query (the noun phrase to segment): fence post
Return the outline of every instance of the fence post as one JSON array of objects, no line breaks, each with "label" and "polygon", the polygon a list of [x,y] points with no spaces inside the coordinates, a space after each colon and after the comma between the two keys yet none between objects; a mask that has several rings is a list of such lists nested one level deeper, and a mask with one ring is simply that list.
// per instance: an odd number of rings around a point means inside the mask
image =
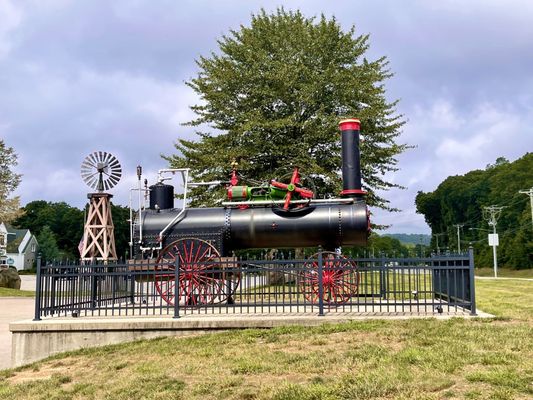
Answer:
[{"label": "fence post", "polygon": [[381,275],[380,280],[380,295],[385,301],[387,298],[387,291],[388,285],[386,280],[388,279],[388,272],[386,271],[385,260],[384,252],[380,252],[380,259],[379,257]]},{"label": "fence post", "polygon": [[474,261],[474,251],[472,246],[470,244],[468,252],[469,256],[469,262],[470,292],[470,296],[471,310],[470,315],[474,315],[473,316],[477,315],[476,309],[475,288],[475,284]]},{"label": "fence post", "polygon": [[98,266],[97,267],[98,260],[93,259],[92,261],[91,259],[91,264],[89,264],[89,273],[91,285],[91,310],[95,310],[96,309],[98,304],[97,299],[98,280],[97,276]]},{"label": "fence post", "polygon": [[323,299],[324,295],[323,288],[323,256],[322,249],[323,248],[319,247],[318,258],[318,285],[319,307],[319,316],[324,316],[324,304]]},{"label": "fence post", "polygon": [[174,314],[173,318],[176,319],[180,318],[179,311],[179,303],[180,299],[179,290],[179,256],[177,256],[175,262],[174,267],[175,265],[175,272],[174,293]]},{"label": "fence post", "polygon": [[37,257],[36,266],[36,285],[35,308],[35,312],[33,321],[40,321],[41,319],[40,317],[41,311],[40,307],[41,303],[41,261],[42,263],[41,253],[39,253]]}]

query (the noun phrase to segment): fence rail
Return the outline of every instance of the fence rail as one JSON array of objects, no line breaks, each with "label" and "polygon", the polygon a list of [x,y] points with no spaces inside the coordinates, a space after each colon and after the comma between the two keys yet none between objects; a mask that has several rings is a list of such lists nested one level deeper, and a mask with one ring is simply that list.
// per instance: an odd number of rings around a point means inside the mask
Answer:
[{"label": "fence rail", "polygon": [[319,252],[313,258],[305,260],[290,259],[260,260],[229,258],[200,262],[179,262],[156,264],[148,260],[113,264],[70,264],[63,265],[42,263],[38,260],[35,321],[45,317],[68,316],[74,317],[93,316],[150,316],[169,315],[175,318],[190,314],[314,313],[321,315],[340,312],[361,314],[374,313],[411,313],[418,314],[453,313],[476,314],[473,253],[471,248],[467,254],[436,256],[424,258],[345,258],[326,252]]}]

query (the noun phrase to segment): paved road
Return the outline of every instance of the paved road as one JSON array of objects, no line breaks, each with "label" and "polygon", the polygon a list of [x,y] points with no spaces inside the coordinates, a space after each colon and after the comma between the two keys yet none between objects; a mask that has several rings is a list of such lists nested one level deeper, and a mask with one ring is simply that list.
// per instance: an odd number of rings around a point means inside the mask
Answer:
[{"label": "paved road", "polygon": [[[19,320],[32,318],[34,311],[34,298],[29,298],[4,297],[0,299],[0,369],[10,368],[11,364],[11,338],[12,334],[9,330],[9,323]],[[27,275],[21,275],[21,290],[35,290],[35,276]]]}]

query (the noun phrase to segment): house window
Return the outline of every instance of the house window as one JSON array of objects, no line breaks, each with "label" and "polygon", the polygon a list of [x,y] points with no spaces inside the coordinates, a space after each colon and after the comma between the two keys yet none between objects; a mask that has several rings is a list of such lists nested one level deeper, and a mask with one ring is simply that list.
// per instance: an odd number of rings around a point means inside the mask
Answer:
[{"label": "house window", "polygon": [[32,243],[31,248],[31,252],[35,253],[36,249],[36,244],[34,243]]}]

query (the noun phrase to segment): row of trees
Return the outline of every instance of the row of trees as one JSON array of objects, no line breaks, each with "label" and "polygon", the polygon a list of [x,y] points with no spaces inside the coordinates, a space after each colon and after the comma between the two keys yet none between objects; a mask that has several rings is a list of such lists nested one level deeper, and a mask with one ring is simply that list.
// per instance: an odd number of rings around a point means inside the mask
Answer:
[{"label": "row of trees", "polygon": [[399,240],[393,237],[372,233],[369,238],[368,245],[363,248],[357,247],[349,249],[343,249],[345,254],[356,257],[378,257],[382,256],[391,257],[399,257],[422,256],[426,255],[428,248],[425,246],[419,244],[407,245],[403,243]]},{"label": "row of trees", "polygon": [[[28,203],[22,210],[22,215],[12,221],[13,227],[28,229],[37,236],[41,253],[45,259],[74,259],[79,258],[78,246],[83,235],[84,219],[86,210],[79,209],[62,202],[49,202],[40,200]],[[115,230],[115,240],[118,257],[124,257],[128,251],[129,233],[129,208],[112,204],[111,209]]]},{"label": "row of trees", "polygon": [[[457,230],[454,225],[463,225],[461,234],[463,250],[469,243],[473,243],[476,251],[476,264],[482,266],[492,266],[492,251],[487,242],[488,224],[483,212],[484,207],[494,205],[505,206],[497,223],[497,228],[500,238],[500,245],[498,249],[498,257],[501,265],[519,269],[533,267],[533,235],[531,219],[529,197],[518,192],[522,189],[527,189],[533,185],[533,153],[528,153],[512,163],[500,157],[495,163],[487,166],[485,170],[475,170],[464,175],[449,177],[440,184],[435,191],[427,193],[419,192],[415,201],[418,212],[424,215],[434,234],[439,234],[439,243],[441,247],[457,248]],[[431,244],[436,248],[436,237]]]}]

